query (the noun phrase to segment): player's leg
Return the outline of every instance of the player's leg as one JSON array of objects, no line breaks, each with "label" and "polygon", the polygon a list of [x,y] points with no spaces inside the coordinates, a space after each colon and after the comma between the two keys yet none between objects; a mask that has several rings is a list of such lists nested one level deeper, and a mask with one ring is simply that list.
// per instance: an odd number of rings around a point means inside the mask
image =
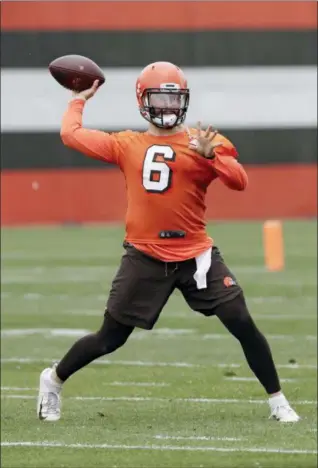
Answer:
[{"label": "player's leg", "polygon": [[44,370],[40,376],[40,386],[37,409],[39,418],[48,421],[57,421],[60,417],[60,411],[61,401],[60,396],[62,385],[70,376],[96,359],[104,355],[111,353],[124,344],[133,330],[133,326],[127,326],[118,322],[114,319],[106,312],[103,323],[99,331],[85,336],[78,340],[70,349],[58,364]]},{"label": "player's leg", "polygon": [[56,375],[59,381],[64,383],[70,376],[96,359],[102,356],[112,353],[124,344],[132,332],[134,327],[125,325],[117,321],[106,311],[103,323],[98,332],[87,335],[77,341],[58,364],[56,368]]},{"label": "player's leg", "polygon": [[260,331],[253,320],[248,310],[242,291],[238,296],[215,307],[214,312],[228,330],[240,343],[249,366],[269,396],[269,403],[272,417],[283,422],[295,422],[299,420],[299,416],[295,412],[290,406],[286,398],[282,392],[276,368],[273,359],[270,347],[265,337]]},{"label": "player's leg", "polygon": [[57,366],[52,369],[45,369],[41,374],[37,411],[39,418],[48,421],[57,421],[60,417],[60,393],[64,382],[73,374],[99,357],[114,351],[124,344],[135,327],[151,329],[157,320],[162,309],[174,289],[175,277],[173,270],[168,272],[163,262],[159,262],[146,256],[132,247],[128,247],[122,259],[120,267],[113,282],[106,309],[103,325],[97,333],[90,334],[77,341],[67,353]]},{"label": "player's leg", "polygon": [[195,262],[185,264],[181,282],[178,286],[191,308],[207,316],[217,315],[230,332],[238,339],[242,347],[250,368],[263,386],[269,396],[269,400],[272,416],[282,421],[296,421],[300,418],[290,407],[281,390],[277,373],[268,342],[255,325],[246,306],[242,290],[234,276],[225,263],[218,249],[213,247],[211,266],[207,274],[207,288],[198,289],[193,277],[196,267]]}]

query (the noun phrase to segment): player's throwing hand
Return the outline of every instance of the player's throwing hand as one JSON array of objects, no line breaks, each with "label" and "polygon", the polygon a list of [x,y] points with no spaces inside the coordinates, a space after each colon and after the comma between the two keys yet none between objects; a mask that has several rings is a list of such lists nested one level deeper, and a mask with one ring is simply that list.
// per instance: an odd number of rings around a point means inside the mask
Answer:
[{"label": "player's throwing hand", "polygon": [[73,94],[73,98],[82,99],[86,101],[87,100],[94,96],[98,88],[99,81],[97,80],[95,80],[91,88],[88,89],[80,92],[73,91],[72,96]]},{"label": "player's throwing hand", "polygon": [[213,143],[213,140],[218,133],[218,130],[215,129],[214,130],[210,124],[205,132],[201,128],[201,122],[198,122],[197,127],[197,133],[196,138],[190,141],[189,147],[197,152],[204,157],[208,159],[213,159],[215,155],[214,152],[215,148],[222,145],[222,143]]}]

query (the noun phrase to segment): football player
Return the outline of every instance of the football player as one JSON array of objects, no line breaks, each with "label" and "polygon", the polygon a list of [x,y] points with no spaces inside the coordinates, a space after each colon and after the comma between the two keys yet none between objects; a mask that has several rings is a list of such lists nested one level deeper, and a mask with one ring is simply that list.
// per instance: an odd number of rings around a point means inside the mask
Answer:
[{"label": "football player", "polygon": [[189,128],[185,124],[190,95],[185,76],[180,68],[168,62],[156,62],[144,68],[137,80],[136,93],[140,113],[149,124],[146,132],[125,131],[111,134],[82,127],[82,116],[86,101],[95,95],[98,85],[96,80],[91,89],[73,95],[62,121],[61,137],[64,144],[90,157],[118,165],[126,179],[128,206],[126,220],[125,252],[110,291],[102,324],[99,330],[78,340],[58,363],[41,373],[37,410],[38,417],[46,422],[60,419],[61,388],[70,376],[99,357],[113,352],[125,344],[135,327],[149,330],[153,328],[165,304],[174,290],[179,289],[192,309],[206,316],[216,316],[240,343],[249,366],[267,393],[271,417],[282,422],[297,422],[299,418],[283,394],[268,342],[255,324],[248,310],[242,289],[224,261],[217,247],[207,233],[205,221],[205,197],[208,186],[218,178],[230,189],[241,191],[247,187],[247,174],[238,160],[238,152],[231,142],[209,126],[207,130]]}]

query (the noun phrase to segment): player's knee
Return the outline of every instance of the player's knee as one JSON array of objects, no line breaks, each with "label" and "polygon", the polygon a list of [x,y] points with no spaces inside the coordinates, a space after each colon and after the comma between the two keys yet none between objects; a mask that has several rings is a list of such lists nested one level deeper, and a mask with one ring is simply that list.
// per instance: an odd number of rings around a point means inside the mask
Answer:
[{"label": "player's knee", "polygon": [[114,319],[107,313],[106,313],[104,317],[104,321],[102,326],[96,335],[103,355],[108,354],[113,352],[125,344],[133,329],[134,328],[121,324]]},{"label": "player's knee", "polygon": [[99,344],[99,348],[101,349],[101,354],[104,355],[109,354],[115,351],[119,348],[124,345],[128,338],[128,336],[123,334],[114,332],[113,334],[107,333],[108,334],[101,333],[101,329],[100,331],[96,333]]},{"label": "player's knee", "polygon": [[115,351],[119,348],[124,345],[124,344],[127,340],[127,338],[123,339],[123,337],[119,337],[115,336],[113,337],[106,337],[106,340],[101,342],[101,346],[103,354],[104,355],[109,354]]},{"label": "player's knee", "polygon": [[240,322],[245,322],[249,320],[250,316],[245,300],[244,296],[242,292],[241,292],[232,299],[225,302],[217,306],[215,313],[221,320],[233,320],[231,319],[242,321]]},{"label": "player's knee", "polygon": [[257,332],[256,326],[248,310],[243,293],[241,292],[240,294],[230,301],[222,304],[218,308],[216,314],[221,321],[236,338],[240,340],[247,336],[251,337],[253,335]]}]

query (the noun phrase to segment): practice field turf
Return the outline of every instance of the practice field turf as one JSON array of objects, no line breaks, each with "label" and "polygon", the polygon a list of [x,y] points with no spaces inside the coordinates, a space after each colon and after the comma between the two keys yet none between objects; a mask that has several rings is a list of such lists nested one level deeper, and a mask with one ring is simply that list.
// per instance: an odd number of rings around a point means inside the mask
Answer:
[{"label": "practice field turf", "polygon": [[175,293],[171,298],[154,330],[150,332],[136,330],[125,346],[113,354],[97,361],[73,377],[65,386],[61,421],[53,424],[37,421],[35,411],[39,373],[47,365],[62,356],[75,339],[90,330],[97,330],[102,319],[105,300],[122,252],[123,228],[105,226],[20,229],[2,229],[2,378],[1,382],[2,404],[2,467],[115,467],[119,468],[142,467],[223,467],[234,468],[315,467],[317,462],[317,319],[316,222],[284,222],[286,257],[286,270],[277,274],[264,271],[262,247],[262,228],[260,223],[210,224],[209,230],[245,290],[249,305],[255,320],[270,342],[286,394],[303,419],[299,424],[284,425],[268,420],[269,412],[264,392],[245,363],[240,346],[215,318],[204,318],[189,309],[180,294]]}]

